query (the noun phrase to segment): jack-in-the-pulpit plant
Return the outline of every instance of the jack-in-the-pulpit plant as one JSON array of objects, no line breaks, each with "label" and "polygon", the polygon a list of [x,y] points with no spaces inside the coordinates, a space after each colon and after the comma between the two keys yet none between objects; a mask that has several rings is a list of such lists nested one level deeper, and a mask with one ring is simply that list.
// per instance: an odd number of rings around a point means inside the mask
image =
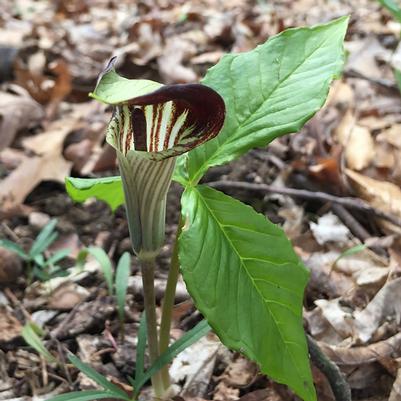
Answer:
[{"label": "jack-in-the-pulpit plant", "polygon": [[[134,251],[141,262],[150,359],[154,363],[160,354],[156,321],[154,289],[154,270],[155,260],[164,242],[165,230],[166,199],[177,156],[199,145],[216,136],[223,126],[225,111],[224,101],[219,94],[209,87],[198,84],[166,85],[154,90],[155,83],[151,82],[141,91],[130,91],[116,101],[108,101],[114,105],[113,115],[107,130],[106,140],[116,151],[123,185],[129,229]],[[119,78],[114,69],[113,58],[100,77],[94,94],[101,92],[102,88],[111,80]],[[152,379],[156,397],[162,397],[169,384],[167,373],[164,381],[157,373]]]},{"label": "jack-in-the-pulpit plant", "polygon": [[[198,183],[210,167],[229,162],[254,147],[265,146],[277,137],[298,131],[324,104],[331,81],[341,73],[344,60],[343,43],[348,18],[343,17],[328,23],[308,28],[289,29],[271,38],[264,44],[249,52],[224,56],[218,64],[209,70],[201,84],[164,86],[152,81],[127,79],[117,75],[112,62],[101,76],[92,97],[115,107],[107,132],[107,140],[116,150],[121,176],[90,180],[69,178],[65,184],[73,200],[82,201],[93,196],[107,202],[113,210],[125,202],[133,248],[142,265],[145,312],[139,328],[135,378],[127,378],[134,390],[129,395],[73,356],[69,359],[104,389],[57,396],[53,401],[80,401],[105,398],[135,400],[141,388],[151,376],[156,399],[168,398],[170,382],[167,366],[173,357],[212,328],[224,344],[243,353],[258,363],[262,372],[279,382],[287,384],[305,401],[316,401],[302,321],[303,292],[308,279],[308,272],[293,250],[282,230],[250,207],[220,192]],[[155,258],[164,242],[166,195],[172,178],[184,187],[181,203],[182,207],[163,304],[160,326],[157,327],[153,281]],[[206,319],[175,343],[169,346],[169,335],[175,288],[180,270],[197,307]],[[150,366],[144,369],[144,352],[148,342]]]},{"label": "jack-in-the-pulpit plant", "polygon": [[[159,85],[150,81],[148,90],[127,92],[127,96],[121,96],[117,101],[109,100],[108,103],[114,105],[113,115],[107,130],[107,141],[116,151],[122,179],[131,238],[135,252],[141,260],[154,259],[164,243],[166,198],[177,156],[215,137],[223,126],[225,111],[224,101],[219,94],[209,87],[198,84],[166,85],[154,90]],[[113,58],[99,80],[99,90],[117,75],[113,68],[114,60]]]}]

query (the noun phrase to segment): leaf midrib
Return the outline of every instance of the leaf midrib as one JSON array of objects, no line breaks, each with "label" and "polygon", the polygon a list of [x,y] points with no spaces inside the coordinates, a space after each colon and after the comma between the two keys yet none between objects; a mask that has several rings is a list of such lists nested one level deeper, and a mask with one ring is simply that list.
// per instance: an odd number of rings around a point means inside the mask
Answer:
[{"label": "leaf midrib", "polygon": [[252,283],[254,287],[261,297],[265,306],[265,308],[272,318],[273,321],[276,326],[277,330],[284,345],[293,362],[293,364],[298,372],[301,378],[305,379],[304,375],[302,375],[291,351],[287,344],[289,343],[285,340],[273,313],[270,310],[266,303],[265,298],[258,287],[255,283],[246,266],[241,256],[229,237],[213,211],[209,206],[204,198],[197,188],[193,187],[192,189],[197,192],[199,198],[203,203],[213,218],[220,228],[224,236],[240,260],[240,264],[243,268]]}]

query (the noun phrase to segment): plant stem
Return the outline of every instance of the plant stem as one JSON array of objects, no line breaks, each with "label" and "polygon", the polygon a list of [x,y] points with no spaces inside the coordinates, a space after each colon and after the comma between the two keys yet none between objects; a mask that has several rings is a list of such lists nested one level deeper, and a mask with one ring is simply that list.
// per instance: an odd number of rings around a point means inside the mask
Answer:
[{"label": "plant stem", "polygon": [[[159,357],[159,348],[156,315],[156,309],[154,285],[154,281],[155,259],[151,259],[149,260],[142,260],[141,263],[143,285],[144,301],[144,305],[146,314],[147,330],[147,335],[149,350],[150,362],[152,363]],[[152,385],[156,398],[161,399],[164,393],[164,387],[160,372],[157,372],[152,378]]]},{"label": "plant stem", "polygon": [[337,365],[328,358],[322,351],[317,343],[311,336],[307,335],[308,346],[310,355],[312,361],[319,370],[325,375],[328,380],[330,385],[336,401],[351,401],[351,391],[349,385],[345,379],[343,375]]},{"label": "plant stem", "polygon": [[[183,225],[181,215],[180,215],[171,259],[171,263],[167,281],[165,293],[163,301],[159,344],[160,354],[163,354],[167,349],[169,345],[172,316],[175,298],[176,288],[179,275],[179,267],[180,269],[178,254],[178,239],[181,233]],[[161,371],[164,388],[166,389],[170,387],[170,378],[168,368],[168,366],[164,366]]]}]

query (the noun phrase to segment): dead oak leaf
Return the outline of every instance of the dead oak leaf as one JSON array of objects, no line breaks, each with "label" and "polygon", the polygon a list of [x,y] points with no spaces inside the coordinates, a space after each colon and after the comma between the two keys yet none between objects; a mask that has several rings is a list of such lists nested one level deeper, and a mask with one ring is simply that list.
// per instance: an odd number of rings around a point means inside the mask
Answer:
[{"label": "dead oak leaf", "polygon": [[345,169],[345,173],[350,180],[351,185],[359,196],[376,208],[380,210],[397,216],[401,216],[401,189],[397,186],[389,182],[382,182],[360,174],[349,169]]},{"label": "dead oak leaf", "polygon": [[12,142],[17,132],[22,129],[31,127],[38,123],[44,117],[44,112],[41,106],[29,96],[18,96],[3,92],[0,92],[0,150],[1,150],[9,146]]},{"label": "dead oak leaf", "polygon": [[12,209],[23,203],[28,194],[41,182],[45,180],[64,182],[65,177],[70,173],[72,163],[66,161],[62,155],[62,151],[64,139],[71,131],[79,119],[76,114],[60,120],[50,125],[47,131],[27,139],[23,142],[24,148],[35,153],[33,157],[24,156],[21,162],[16,169],[11,172],[0,184],[0,206],[3,211]]}]

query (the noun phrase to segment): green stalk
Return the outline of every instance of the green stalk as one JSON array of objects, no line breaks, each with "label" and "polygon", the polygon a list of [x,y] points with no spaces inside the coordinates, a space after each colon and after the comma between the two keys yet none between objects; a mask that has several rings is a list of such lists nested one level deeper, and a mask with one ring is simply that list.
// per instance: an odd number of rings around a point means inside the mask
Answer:
[{"label": "green stalk", "polygon": [[[183,224],[181,216],[180,214],[172,255],[170,268],[167,281],[165,293],[162,306],[162,312],[159,345],[160,354],[163,354],[167,349],[169,345],[172,316],[175,298],[176,288],[179,275],[179,267],[180,269],[178,254],[178,239],[181,233]],[[167,389],[171,386],[168,367],[167,365],[162,368],[161,372],[164,388]]]},{"label": "green stalk", "polygon": [[[154,281],[155,259],[142,260],[141,264],[144,299],[144,305],[146,314],[147,332],[150,361],[152,365],[155,362],[159,356],[159,346],[157,329],[155,296],[154,285]],[[152,385],[156,399],[162,399],[164,392],[164,386],[160,371],[152,376]]]}]

